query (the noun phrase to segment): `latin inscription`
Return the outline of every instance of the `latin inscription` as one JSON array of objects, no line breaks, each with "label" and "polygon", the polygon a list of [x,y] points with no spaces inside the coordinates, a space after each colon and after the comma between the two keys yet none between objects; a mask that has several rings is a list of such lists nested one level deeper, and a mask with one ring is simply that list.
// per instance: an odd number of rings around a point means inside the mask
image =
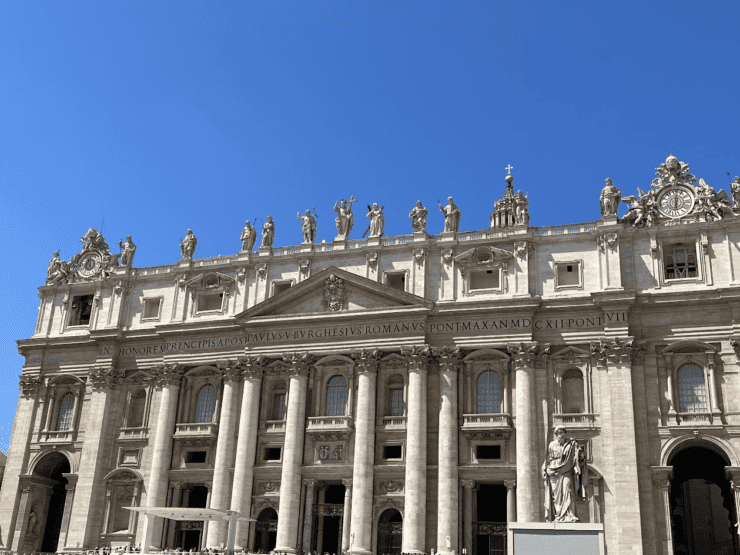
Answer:
[{"label": "latin inscription", "polygon": [[[157,345],[119,347],[118,355],[127,357],[136,356],[159,355],[174,352],[192,351],[236,347],[241,347],[251,344],[333,338],[358,338],[366,336],[393,335],[410,332],[436,334],[468,332],[503,331],[538,331],[598,328],[613,322],[627,322],[627,312],[615,312],[591,317],[531,319],[527,318],[509,319],[486,319],[431,323],[419,323],[375,324],[359,326],[344,326],[259,332],[250,332],[240,336],[169,342]],[[112,356],[112,347],[105,346],[99,349],[99,356]]]}]

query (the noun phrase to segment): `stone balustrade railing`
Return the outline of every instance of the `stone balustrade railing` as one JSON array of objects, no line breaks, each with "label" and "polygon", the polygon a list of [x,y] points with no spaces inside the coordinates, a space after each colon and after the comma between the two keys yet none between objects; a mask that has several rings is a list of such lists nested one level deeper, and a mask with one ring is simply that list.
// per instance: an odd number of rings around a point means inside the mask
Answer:
[{"label": "stone balustrade railing", "polygon": [[405,430],[407,423],[407,416],[384,416],[377,419],[377,425],[388,430]]},{"label": "stone balustrade railing", "polygon": [[463,429],[480,428],[510,427],[510,415],[507,413],[493,413],[489,414],[463,414]]},{"label": "stone balustrade railing", "polygon": [[120,428],[118,440],[140,440],[147,439],[148,435],[148,428],[140,427],[128,427],[124,428]]},{"label": "stone balustrade railing", "polygon": [[174,437],[177,438],[205,437],[216,437],[218,426],[216,423],[181,423],[176,425]]},{"label": "stone balustrade railing", "polygon": [[69,429],[70,430],[56,431],[46,431],[42,433],[43,439],[48,442],[61,442],[59,443],[69,442],[73,441],[73,430]]},{"label": "stone balustrade railing", "polygon": [[263,421],[261,424],[261,429],[268,433],[284,433],[286,424],[284,420],[271,420],[267,421]]},{"label": "stone balustrade railing", "polygon": [[571,426],[594,426],[596,421],[594,414],[578,413],[564,413],[560,414],[553,414],[553,426],[562,425],[566,427]]},{"label": "stone balustrade railing", "polygon": [[309,417],[307,429],[308,432],[318,431],[318,432],[334,430],[346,430],[352,428],[352,419],[348,416],[321,416],[319,417]]},{"label": "stone balustrade railing", "polygon": [[712,425],[712,417],[711,413],[707,412],[696,412],[694,413],[679,413],[678,418],[679,422],[684,425]]}]

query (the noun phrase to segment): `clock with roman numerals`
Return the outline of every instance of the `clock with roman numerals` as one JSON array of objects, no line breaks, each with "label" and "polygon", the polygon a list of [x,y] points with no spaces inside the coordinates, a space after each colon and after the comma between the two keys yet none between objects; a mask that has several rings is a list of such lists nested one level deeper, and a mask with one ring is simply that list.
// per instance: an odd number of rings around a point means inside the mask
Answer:
[{"label": "clock with roman numerals", "polygon": [[682,187],[673,187],[664,191],[658,198],[658,207],[660,212],[664,215],[671,218],[679,218],[689,213],[693,207],[694,201],[694,196],[686,189]]}]

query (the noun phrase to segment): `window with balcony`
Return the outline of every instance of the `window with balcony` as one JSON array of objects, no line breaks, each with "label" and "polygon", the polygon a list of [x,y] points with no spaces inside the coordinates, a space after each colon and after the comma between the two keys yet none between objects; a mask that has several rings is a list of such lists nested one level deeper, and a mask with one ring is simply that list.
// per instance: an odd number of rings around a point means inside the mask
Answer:
[{"label": "window with balcony", "polygon": [[386,416],[403,416],[404,412],[403,399],[403,391],[404,383],[403,378],[399,375],[395,375],[388,381],[388,402],[386,412]]},{"label": "window with balcony", "polygon": [[277,390],[273,392],[272,401],[272,405],[271,420],[284,420],[286,416],[286,393],[284,390],[284,385],[282,385],[283,390]]},{"label": "window with balcony", "polygon": [[497,372],[490,370],[483,372],[478,379],[478,414],[495,414],[503,412],[502,411],[501,378]]},{"label": "window with balcony", "polygon": [[74,402],[74,393],[68,392],[62,397],[59,405],[59,409],[56,429],[59,431],[66,431],[71,429],[73,420]]},{"label": "window with balcony", "polygon": [[347,380],[342,376],[337,375],[331,378],[327,385],[326,412],[326,416],[341,416],[345,415],[345,410],[347,402],[348,389],[347,386]]},{"label": "window with balcony", "polygon": [[130,399],[126,422],[126,427],[140,427],[143,425],[146,402],[146,391],[143,389],[139,389],[132,394]]},{"label": "window with balcony", "polygon": [[197,400],[195,420],[196,423],[208,423],[212,422],[215,409],[216,399],[216,387],[210,384],[208,384],[201,388],[198,394]]},{"label": "window with balcony", "polygon": [[685,413],[703,413],[708,412],[707,394],[705,378],[703,370],[697,364],[686,364],[680,368],[678,374],[679,400],[680,412]]},{"label": "window with balcony", "polygon": [[564,413],[573,414],[585,413],[584,404],[584,380],[582,372],[573,368],[568,370],[563,374],[562,381],[562,408]]}]

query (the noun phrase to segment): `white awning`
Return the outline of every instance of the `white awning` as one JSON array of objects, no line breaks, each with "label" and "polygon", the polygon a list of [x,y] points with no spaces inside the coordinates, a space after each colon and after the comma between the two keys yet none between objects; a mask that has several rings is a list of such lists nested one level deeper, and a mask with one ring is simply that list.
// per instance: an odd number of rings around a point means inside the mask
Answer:
[{"label": "white awning", "polygon": [[201,508],[152,507],[123,507],[126,509],[149,515],[175,520],[182,521],[198,520],[205,521],[230,521],[234,520],[243,521],[255,521],[255,519],[248,518],[235,511]]}]

